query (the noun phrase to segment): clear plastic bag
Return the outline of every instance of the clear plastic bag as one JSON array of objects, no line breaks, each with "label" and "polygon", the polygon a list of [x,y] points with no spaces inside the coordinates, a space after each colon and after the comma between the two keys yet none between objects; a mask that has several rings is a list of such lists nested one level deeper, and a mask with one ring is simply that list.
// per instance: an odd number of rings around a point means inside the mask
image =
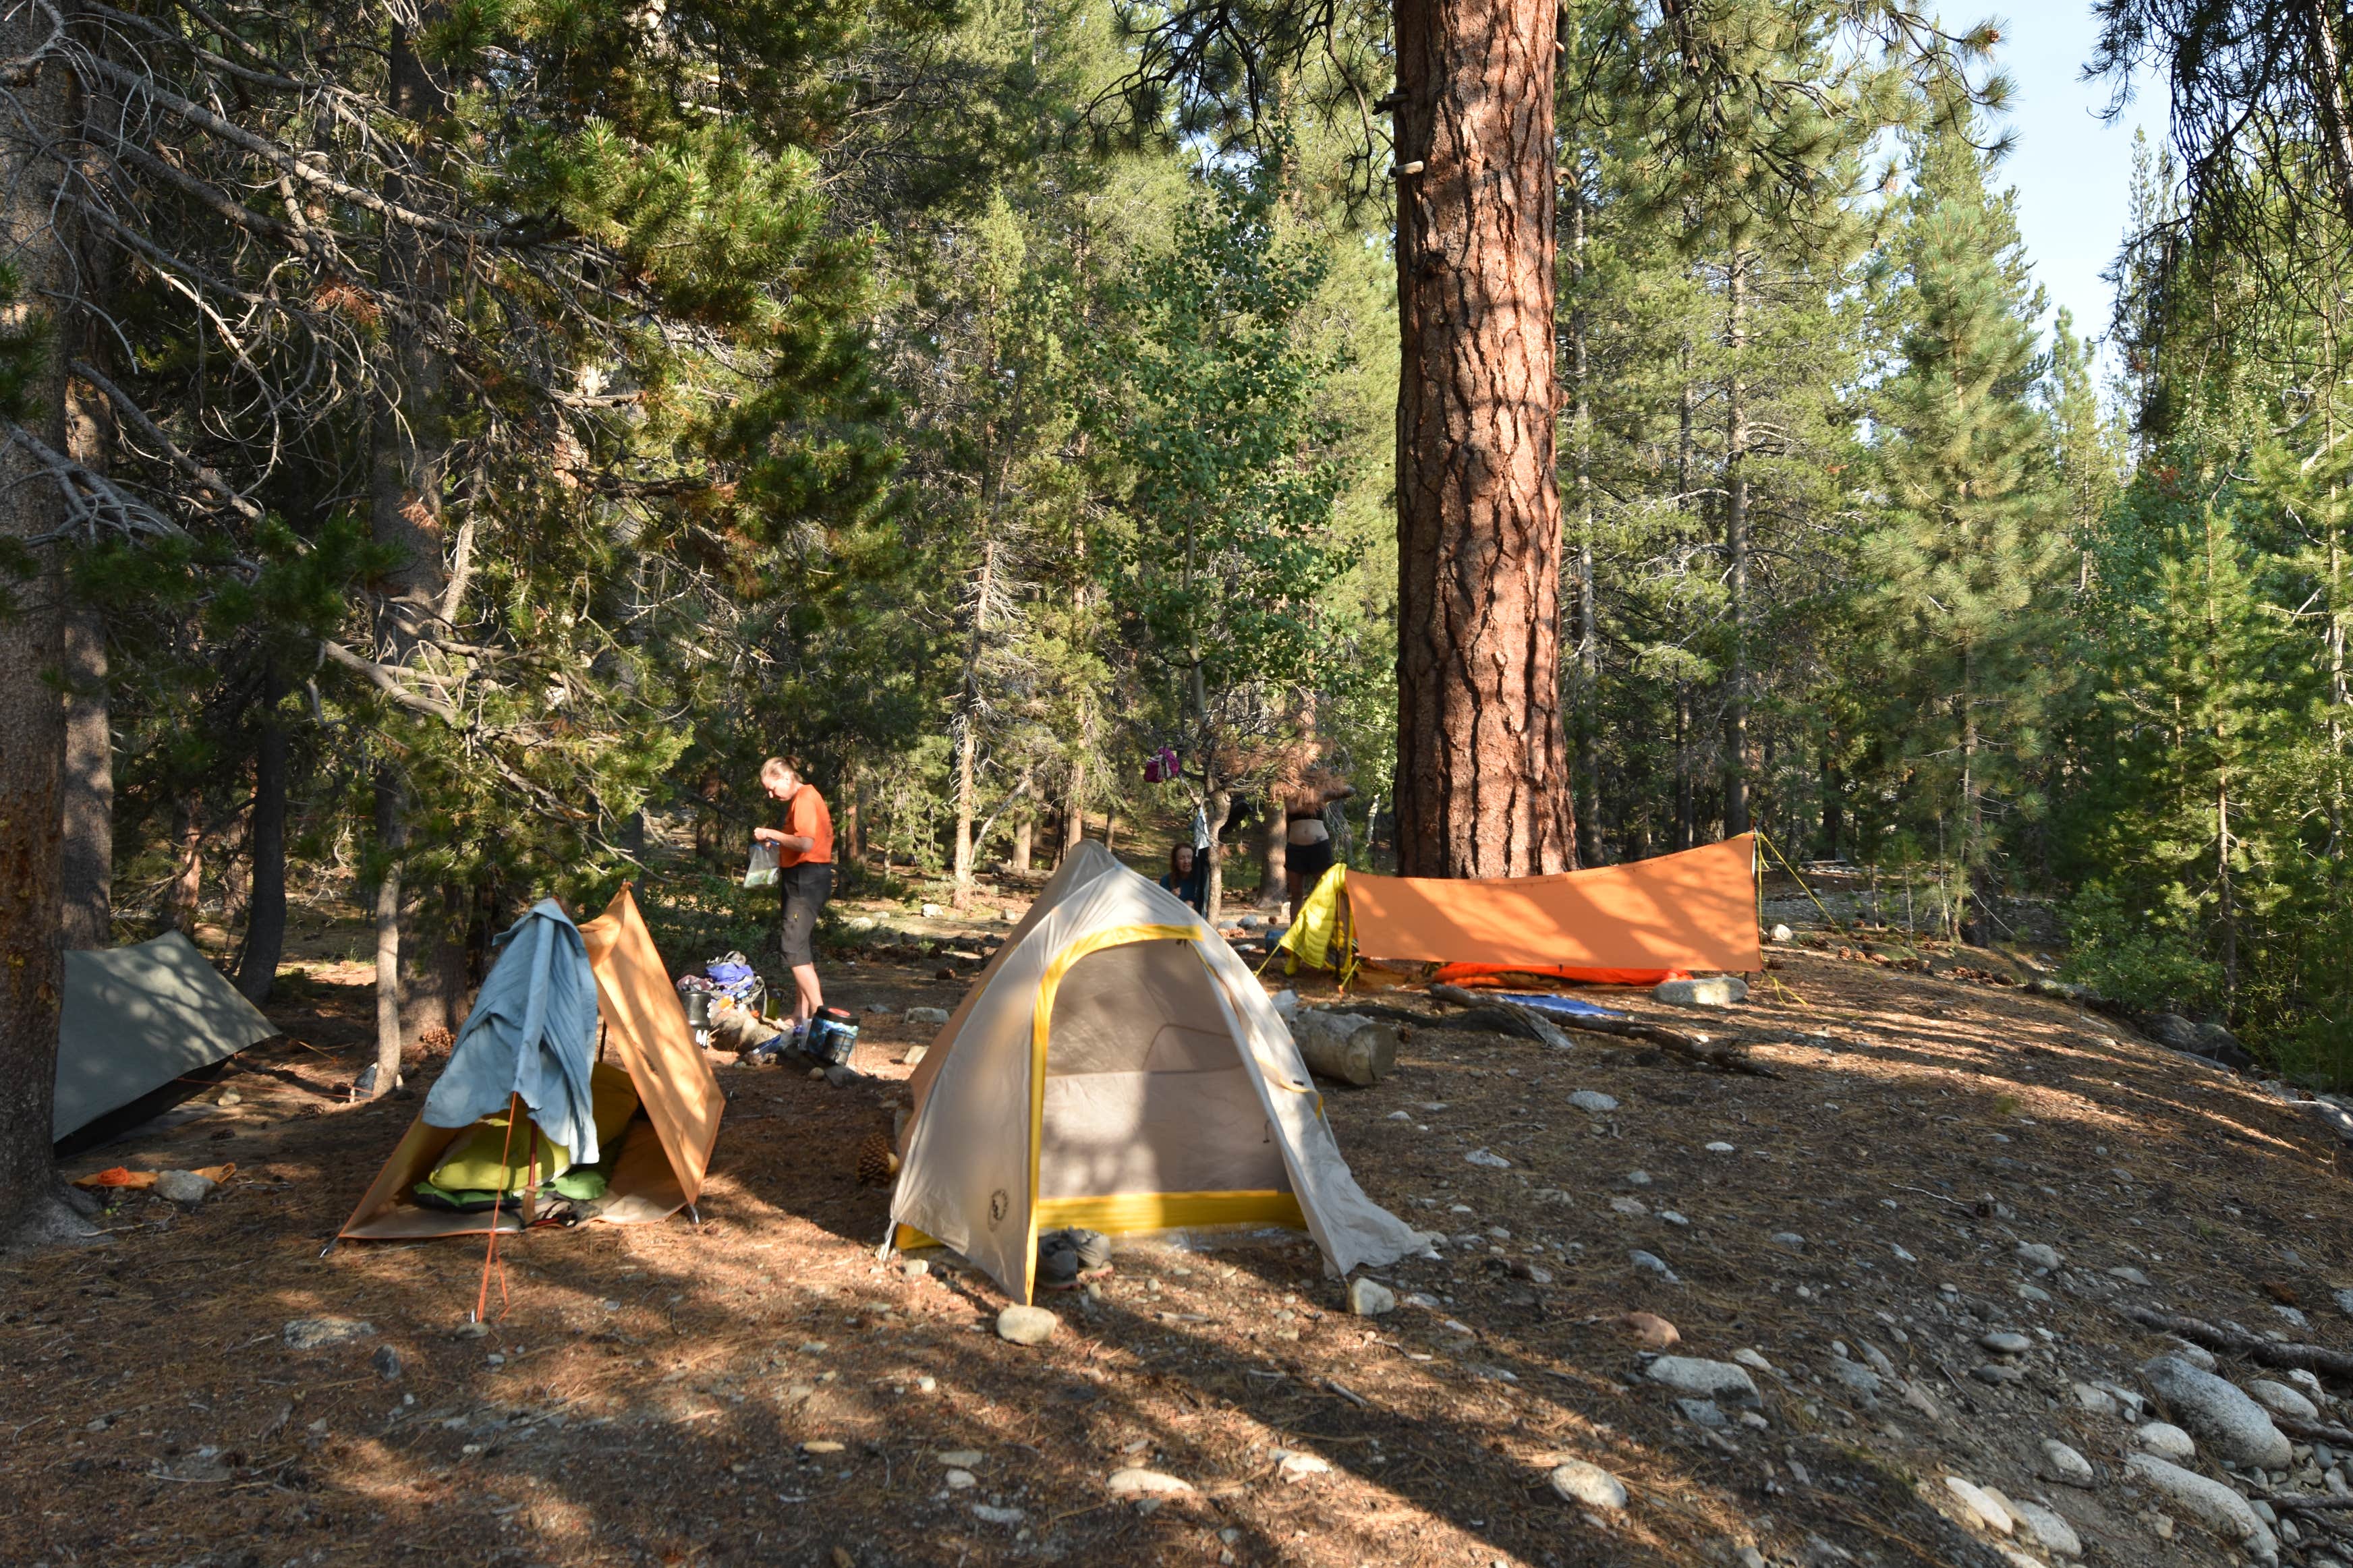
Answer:
[{"label": "clear plastic bag", "polygon": [[743,886],[748,889],[773,887],[778,882],[778,849],[774,844],[763,841],[753,844]]}]

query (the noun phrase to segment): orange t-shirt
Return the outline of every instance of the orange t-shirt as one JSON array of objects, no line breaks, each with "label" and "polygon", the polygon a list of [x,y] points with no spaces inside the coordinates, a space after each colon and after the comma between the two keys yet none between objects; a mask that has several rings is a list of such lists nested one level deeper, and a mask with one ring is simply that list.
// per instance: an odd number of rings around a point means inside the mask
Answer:
[{"label": "orange t-shirt", "polygon": [[778,860],[780,868],[808,863],[831,864],[833,858],[833,829],[828,809],[816,787],[804,782],[786,803],[785,820],[782,831],[790,836],[811,837],[814,847],[804,853],[779,847]]}]

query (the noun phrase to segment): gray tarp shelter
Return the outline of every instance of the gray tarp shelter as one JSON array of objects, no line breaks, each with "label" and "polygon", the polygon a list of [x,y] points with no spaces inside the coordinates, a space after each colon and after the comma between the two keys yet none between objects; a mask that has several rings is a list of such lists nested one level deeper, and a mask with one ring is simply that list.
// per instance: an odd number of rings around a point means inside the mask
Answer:
[{"label": "gray tarp shelter", "polygon": [[52,1138],[60,1143],[133,1109],[153,1115],[195,1089],[190,1077],[280,1031],[231,985],[183,934],[174,931],[148,942],[111,950],[66,952],[65,981]]}]

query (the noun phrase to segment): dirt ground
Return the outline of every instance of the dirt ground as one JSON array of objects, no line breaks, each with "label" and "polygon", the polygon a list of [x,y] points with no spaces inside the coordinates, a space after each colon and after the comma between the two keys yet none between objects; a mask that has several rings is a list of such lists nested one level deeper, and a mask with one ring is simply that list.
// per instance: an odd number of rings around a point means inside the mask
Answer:
[{"label": "dirt ground", "polygon": [[[1708,1074],[1641,1044],[1580,1036],[1573,1051],[1435,1026],[1412,1030],[1393,1079],[1325,1095],[1340,1145],[1370,1196],[1446,1241],[1377,1276],[1405,1302],[1388,1316],[1356,1318],[1304,1238],[1281,1231],[1124,1239],[1100,1300],[1049,1295],[1060,1329],[1038,1349],[999,1340],[994,1286],[943,1257],[921,1278],[880,1257],[887,1194],[854,1180],[854,1151],[902,1098],[907,1005],[954,1006],[970,965],[906,947],[826,967],[830,999],[869,1013],[849,1088],[782,1068],[722,1068],[730,1101],[698,1220],[535,1232],[501,1243],[486,1332],[469,1322],[485,1271],[480,1241],[325,1247],[417,1104],[349,1100],[372,1026],[365,971],[322,958],[271,1012],[287,1034],[240,1057],[194,1119],[75,1159],[69,1170],[237,1165],[225,1189],[191,1211],[134,1194],[107,1213],[105,1244],[19,1260],[0,1276],[0,1563],[177,1565],[1050,1563],[1306,1564],[2004,1563],[2049,1554],[1966,1525],[1947,1475],[2054,1506],[2096,1564],[2238,1563],[2234,1546],[2161,1508],[2121,1472],[2129,1424],[2080,1406],[2074,1382],[2137,1383],[2135,1368],[2171,1343],[2118,1314],[2131,1301],[2353,1349],[2331,1289],[2353,1282],[2353,1237],[2335,1140],[2257,1085],[2199,1066],[2062,1001],[1785,947],[1749,1005],[1702,1015],[1622,992],[1590,994],[1641,1017],[1744,1041],[1774,1078]],[[1672,1320],[1685,1355],[1759,1354],[1761,1404],[1711,1428],[1645,1378],[1629,1310]],[[1609,1469],[1631,1494],[1621,1512],[1564,1502],[1546,1474],[1568,1458]],[[364,1321],[374,1333],[322,1351],[289,1349],[282,1325],[322,1314]],[[1143,1505],[1107,1494],[1108,1472],[1134,1465],[1182,1478],[1195,1489]],[[2042,1438],[2076,1447],[2099,1472],[2089,1489],[2036,1479]],[[1980,1382],[1989,1330],[2030,1335],[2015,1381]],[[2062,1267],[2034,1274],[2021,1244],[2054,1247]],[[1576,1110],[1578,1089],[1614,1097],[1616,1110]],[[2327,1563],[2308,1532],[2290,1561]],[[1848,1371],[1884,1364],[1875,1394]]]}]

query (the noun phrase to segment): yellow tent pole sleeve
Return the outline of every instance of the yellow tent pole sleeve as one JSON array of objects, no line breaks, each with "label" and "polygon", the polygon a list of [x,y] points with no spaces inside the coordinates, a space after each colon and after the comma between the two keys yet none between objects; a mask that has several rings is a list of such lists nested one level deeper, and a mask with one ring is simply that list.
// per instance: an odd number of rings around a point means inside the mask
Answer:
[{"label": "yellow tent pole sleeve", "polygon": [[1249,1191],[1124,1194],[1043,1199],[1035,1205],[1044,1228],[1079,1226],[1113,1234],[1205,1226],[1258,1224],[1304,1228],[1303,1214],[1295,1194],[1287,1191]]},{"label": "yellow tent pole sleeve", "polygon": [[1022,1299],[1026,1301],[1033,1297],[1039,1224],[1039,1181],[1042,1147],[1043,1097],[1052,1009],[1060,980],[1080,960],[1105,948],[1154,940],[1199,941],[1200,927],[1161,924],[1134,924],[1106,928],[1083,936],[1056,955],[1040,978],[1033,1013],[1031,1073],[1029,1115],[1028,1181],[1029,1219],[1025,1245]]}]

